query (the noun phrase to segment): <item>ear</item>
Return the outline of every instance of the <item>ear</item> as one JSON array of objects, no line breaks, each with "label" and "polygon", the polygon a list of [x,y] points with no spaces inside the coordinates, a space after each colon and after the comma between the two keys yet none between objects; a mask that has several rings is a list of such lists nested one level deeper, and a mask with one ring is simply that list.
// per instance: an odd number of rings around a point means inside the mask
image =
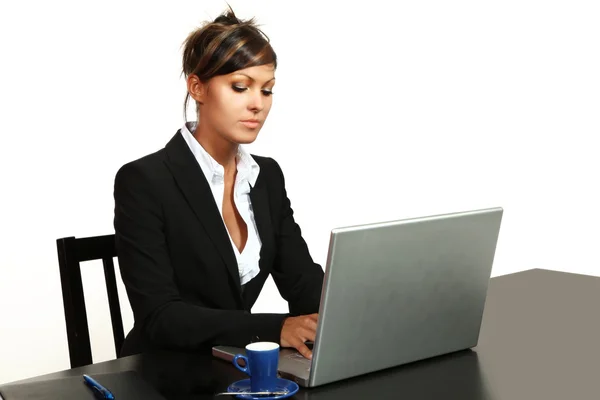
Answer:
[{"label": "ear", "polygon": [[205,98],[207,89],[207,85],[200,80],[197,75],[190,74],[187,79],[187,89],[191,97],[198,103],[202,104]]}]

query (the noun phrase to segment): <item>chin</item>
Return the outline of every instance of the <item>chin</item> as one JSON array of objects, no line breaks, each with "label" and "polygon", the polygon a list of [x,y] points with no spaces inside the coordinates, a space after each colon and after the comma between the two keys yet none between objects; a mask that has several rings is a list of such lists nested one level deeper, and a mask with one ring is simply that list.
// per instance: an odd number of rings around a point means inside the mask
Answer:
[{"label": "chin", "polygon": [[254,142],[257,138],[258,134],[258,132],[253,132],[251,133],[234,135],[231,139],[234,143],[241,144],[250,144]]}]

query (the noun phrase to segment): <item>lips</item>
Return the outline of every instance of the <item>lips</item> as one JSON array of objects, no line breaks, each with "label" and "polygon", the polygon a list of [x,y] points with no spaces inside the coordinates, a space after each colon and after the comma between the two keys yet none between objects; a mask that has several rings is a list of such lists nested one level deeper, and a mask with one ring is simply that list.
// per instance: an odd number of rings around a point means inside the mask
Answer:
[{"label": "lips", "polygon": [[245,120],[239,121],[248,128],[252,129],[256,128],[260,125],[260,121],[256,119],[249,119]]}]

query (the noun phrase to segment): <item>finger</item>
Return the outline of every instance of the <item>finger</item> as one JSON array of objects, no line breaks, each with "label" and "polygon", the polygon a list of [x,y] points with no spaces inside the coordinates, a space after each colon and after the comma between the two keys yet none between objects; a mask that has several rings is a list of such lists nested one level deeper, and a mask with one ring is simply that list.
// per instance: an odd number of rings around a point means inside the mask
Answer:
[{"label": "finger", "polygon": [[288,341],[283,335],[280,340],[280,344],[282,348],[286,348],[293,347],[289,341]]},{"label": "finger", "polygon": [[303,320],[303,327],[312,331],[316,332],[317,326],[317,322],[313,319],[308,317]]},{"label": "finger", "polygon": [[298,351],[306,358],[308,359],[312,359],[312,353],[310,349],[301,341],[298,341],[295,346]]},{"label": "finger", "polygon": [[301,337],[303,342],[309,341],[314,342],[316,337],[316,331],[309,329],[303,328],[298,329],[298,333]]},{"label": "finger", "polygon": [[314,313],[314,314],[307,315],[310,319],[314,320],[315,323],[318,322],[318,315],[319,315],[318,313]]}]

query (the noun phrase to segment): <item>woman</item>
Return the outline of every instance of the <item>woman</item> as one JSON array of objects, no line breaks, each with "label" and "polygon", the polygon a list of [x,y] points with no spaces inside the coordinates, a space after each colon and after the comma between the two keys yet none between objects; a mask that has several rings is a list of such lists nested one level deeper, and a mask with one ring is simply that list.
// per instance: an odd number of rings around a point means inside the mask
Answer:
[{"label": "woman", "polygon": [[[287,198],[282,171],[274,159],[249,155],[241,145],[254,142],[271,108],[277,58],[267,38],[251,21],[240,21],[230,10],[190,34],[186,40],[183,55],[183,70],[187,83],[186,106],[190,97],[196,102],[197,123],[185,123],[163,149],[123,166],[116,175],[114,192],[116,244],[120,269],[136,322],[122,349],[123,356],[158,349],[194,350],[215,345],[243,346],[254,341],[275,341],[286,347],[294,347],[309,359],[312,354],[304,342],[314,340],[323,276],[323,269],[312,260]],[[290,314],[250,314],[251,309],[270,273],[282,296],[289,304]]]}]

